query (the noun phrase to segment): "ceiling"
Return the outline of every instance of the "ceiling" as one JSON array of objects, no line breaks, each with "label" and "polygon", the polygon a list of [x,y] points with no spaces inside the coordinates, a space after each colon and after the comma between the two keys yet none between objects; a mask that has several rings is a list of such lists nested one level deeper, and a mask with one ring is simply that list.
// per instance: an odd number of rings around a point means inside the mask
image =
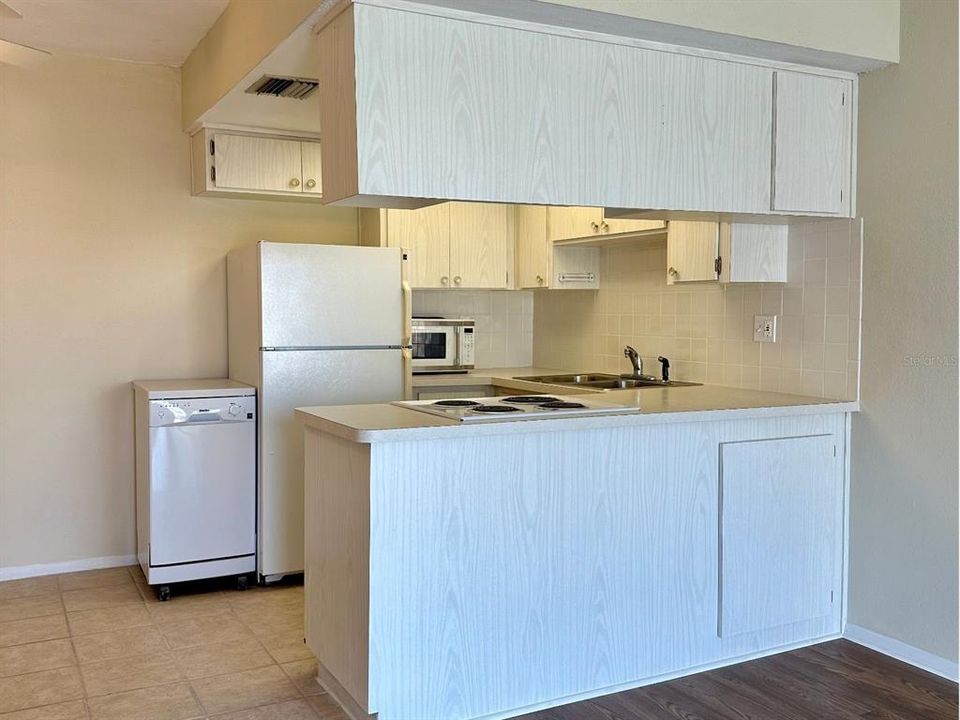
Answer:
[{"label": "ceiling", "polygon": [[7,4],[21,13],[22,19],[0,18],[0,38],[56,53],[80,55],[173,66],[180,66],[227,6],[229,0],[3,0]]}]

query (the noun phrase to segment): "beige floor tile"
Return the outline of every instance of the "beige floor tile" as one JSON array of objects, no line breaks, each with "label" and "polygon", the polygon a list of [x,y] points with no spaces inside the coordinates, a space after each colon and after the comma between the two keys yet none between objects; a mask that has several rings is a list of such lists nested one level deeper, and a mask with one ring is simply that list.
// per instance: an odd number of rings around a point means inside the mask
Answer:
[{"label": "beige floor tile", "polygon": [[131,691],[88,700],[92,720],[186,720],[204,717],[203,711],[197,703],[188,685],[180,683]]},{"label": "beige floor tile", "polygon": [[277,665],[193,681],[192,684],[203,706],[209,714],[225,713],[284,701],[301,697],[300,693]]},{"label": "beige floor tile", "polygon": [[55,576],[46,576],[44,577],[28,578],[24,579],[0,582],[0,600],[6,600],[31,596],[54,593],[58,592],[57,582]]},{"label": "beige floor tile", "polygon": [[308,698],[310,705],[320,720],[349,720],[347,715],[331,696],[325,694]]},{"label": "beige floor tile", "polygon": [[79,699],[83,698],[83,687],[76,667],[69,667],[0,679],[0,713],[8,712]]},{"label": "beige floor tile", "polygon": [[80,635],[140,626],[149,625],[152,621],[143,603],[140,603],[66,613],[71,635]]},{"label": "beige floor tile", "polygon": [[7,677],[76,665],[76,660],[69,639],[59,639],[27,644],[16,645],[0,649],[0,677]]},{"label": "beige floor tile", "polygon": [[142,599],[134,584],[130,584],[72,590],[62,592],[64,606],[68,612],[109,607],[133,603],[142,603]]},{"label": "beige floor tile", "polygon": [[56,576],[59,583],[59,588],[61,592],[72,590],[120,585],[128,585],[133,584],[133,579],[126,567],[99,569],[64,574]]},{"label": "beige floor tile", "polygon": [[254,668],[274,665],[273,659],[253,637],[246,639],[186,648],[174,651],[174,655],[186,678],[199,678],[231,673]]},{"label": "beige floor tile", "polygon": [[73,644],[80,663],[89,663],[130,656],[162,652],[168,649],[157,627],[150,625],[135,627],[77,636],[73,638]]},{"label": "beige floor tile", "polygon": [[283,663],[306,659],[312,659],[313,655],[304,642],[302,637],[293,639],[282,637],[265,638],[261,642],[277,663]]},{"label": "beige floor tile", "polygon": [[6,647],[21,644],[66,637],[69,633],[65,615],[61,613],[57,615],[52,615],[0,623],[0,647]]},{"label": "beige floor tile", "polygon": [[147,602],[147,608],[155,622],[170,622],[205,615],[229,612],[230,606],[220,592],[182,596],[175,595],[167,602]]},{"label": "beige floor tile", "polygon": [[305,700],[294,700],[287,702],[264,706],[213,716],[217,720],[317,720],[317,715]]},{"label": "beige floor tile", "polygon": [[63,606],[60,600],[60,595],[55,593],[17,598],[5,600],[0,600],[0,622],[4,622],[57,614],[63,612]]},{"label": "beige floor tile", "polygon": [[234,608],[256,608],[295,606],[302,610],[303,596],[303,586],[293,586],[275,587],[265,586],[252,588],[244,592],[226,593],[226,598]]},{"label": "beige floor tile", "polygon": [[224,612],[216,614],[199,616],[176,621],[159,623],[159,626],[169,645],[173,649],[245,639],[250,638],[250,633],[244,625],[230,612]]},{"label": "beige floor tile", "polygon": [[92,697],[122,692],[174,682],[184,678],[171,653],[165,652],[129,657],[82,665],[80,667],[88,697]]},{"label": "beige floor tile", "polygon": [[325,691],[317,682],[317,662],[313,659],[307,659],[280,665],[284,672],[304,695],[312,695],[321,694]]},{"label": "beige floor tile", "polygon": [[85,702],[81,700],[75,700],[62,703],[58,703],[41,707],[18,711],[3,715],[3,720],[81,720],[89,717]]}]

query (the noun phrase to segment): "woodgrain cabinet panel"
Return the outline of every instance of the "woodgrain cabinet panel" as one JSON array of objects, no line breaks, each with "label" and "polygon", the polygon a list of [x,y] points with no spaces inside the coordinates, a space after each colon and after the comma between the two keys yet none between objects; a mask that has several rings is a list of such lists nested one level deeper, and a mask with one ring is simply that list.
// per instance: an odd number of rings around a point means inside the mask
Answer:
[{"label": "woodgrain cabinet panel", "polygon": [[562,240],[587,237],[600,234],[603,217],[601,208],[589,207],[548,207],[547,212],[547,239],[552,242]]},{"label": "woodgrain cabinet panel", "polygon": [[788,238],[789,226],[746,223],[721,223],[719,233],[719,255],[721,263],[720,281],[724,283],[752,282],[757,283],[787,282],[788,272]]},{"label": "woodgrain cabinet panel", "polygon": [[406,248],[409,252],[409,272],[410,282],[413,287],[426,288],[441,288],[450,286],[450,259],[449,246],[450,210],[449,204],[445,203],[414,210],[387,210],[387,242],[389,246]]},{"label": "woodgrain cabinet panel", "polygon": [[507,289],[511,287],[514,261],[514,214],[512,206],[486,203],[449,203],[449,254],[451,286],[455,288],[492,288]]},{"label": "woodgrain cabinet panel", "polygon": [[600,275],[600,249],[596,247],[578,247],[556,246],[548,235],[548,213],[566,208],[546,208],[542,206],[517,206],[515,211],[517,270],[517,286],[523,289],[547,288],[552,289],[599,289]]},{"label": "woodgrain cabinet panel", "polygon": [[840,597],[838,548],[842,547],[841,522],[843,486],[835,436],[821,435],[721,444],[721,492],[720,637],[725,637],[831,616]]},{"label": "woodgrain cabinet panel", "polygon": [[322,194],[322,174],[321,147],[320,143],[314,142],[301,142],[302,188],[304,193]]},{"label": "woodgrain cabinet panel", "polygon": [[660,220],[626,219],[617,219],[604,217],[601,223],[601,232],[608,234],[616,234],[640,232],[646,232],[656,230],[662,230],[666,228],[666,221]]},{"label": "woodgrain cabinet panel", "polygon": [[667,284],[683,282],[716,280],[718,276],[716,269],[716,260],[718,256],[719,224],[715,222],[677,221],[669,221],[667,233]]},{"label": "woodgrain cabinet panel", "polygon": [[300,141],[218,133],[214,139],[215,146],[214,159],[216,172],[215,183],[218,188],[250,190],[301,192],[301,145]]},{"label": "woodgrain cabinet panel", "polygon": [[[390,198],[452,198],[483,201],[601,207],[633,207],[759,213],[770,211],[772,70],[755,65],[653,50],[366,5],[353,5],[345,11],[353,13],[353,41],[340,43],[344,51],[360,57],[350,81],[355,84],[356,112],[355,132],[343,132],[345,146],[356,146],[356,187],[328,199],[369,205]],[[343,80],[320,69],[323,93]],[[342,139],[325,135],[333,145]]]},{"label": "woodgrain cabinet panel", "polygon": [[851,82],[841,79],[793,72],[777,71],[775,84],[776,107],[774,188],[772,209],[776,211],[830,214],[845,214],[850,202]]}]

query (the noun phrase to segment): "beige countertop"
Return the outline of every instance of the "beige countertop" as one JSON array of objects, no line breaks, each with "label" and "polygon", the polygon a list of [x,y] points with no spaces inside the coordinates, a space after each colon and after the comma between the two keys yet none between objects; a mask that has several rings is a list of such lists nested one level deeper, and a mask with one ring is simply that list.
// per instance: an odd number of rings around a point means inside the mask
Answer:
[{"label": "beige countertop", "polygon": [[[329,406],[298,408],[295,415],[306,425],[358,443],[391,441],[441,439],[472,435],[492,435],[610,427],[638,424],[686,422],[792,415],[854,412],[860,410],[858,402],[710,385],[699,386],[586,392],[601,392],[603,401],[638,408],[638,414],[570,417],[468,424],[388,404]],[[533,390],[569,395],[576,394],[576,389],[515,380],[515,376],[557,374],[565,371],[527,367],[514,368],[480,369],[464,375],[446,376],[414,376],[414,387],[441,386],[491,385],[517,390]]]}]

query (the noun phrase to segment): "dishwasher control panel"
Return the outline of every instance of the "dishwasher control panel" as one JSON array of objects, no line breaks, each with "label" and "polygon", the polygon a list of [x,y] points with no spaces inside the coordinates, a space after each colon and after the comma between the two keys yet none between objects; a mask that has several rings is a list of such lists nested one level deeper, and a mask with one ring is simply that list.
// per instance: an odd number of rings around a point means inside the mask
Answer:
[{"label": "dishwasher control panel", "polygon": [[232,422],[253,422],[256,417],[256,397],[246,396],[198,398],[158,399],[149,401],[149,426],[155,427],[175,425]]}]

